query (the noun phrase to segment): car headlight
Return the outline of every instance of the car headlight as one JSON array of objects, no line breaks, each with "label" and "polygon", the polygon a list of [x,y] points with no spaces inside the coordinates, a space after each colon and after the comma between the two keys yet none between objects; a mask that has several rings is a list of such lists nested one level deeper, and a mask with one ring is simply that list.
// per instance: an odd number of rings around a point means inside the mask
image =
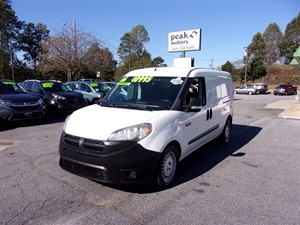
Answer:
[{"label": "car headlight", "polygon": [[148,123],[143,123],[145,124],[140,124],[128,127],[118,130],[111,134],[109,138],[108,137],[108,141],[117,141],[130,140],[139,141],[149,135],[152,131],[152,124]]},{"label": "car headlight", "polygon": [[13,103],[10,101],[6,101],[2,100],[1,99],[0,104],[5,106],[9,106]]},{"label": "car headlight", "polygon": [[59,95],[53,94],[52,95],[53,97],[60,100],[65,100],[65,97]]}]

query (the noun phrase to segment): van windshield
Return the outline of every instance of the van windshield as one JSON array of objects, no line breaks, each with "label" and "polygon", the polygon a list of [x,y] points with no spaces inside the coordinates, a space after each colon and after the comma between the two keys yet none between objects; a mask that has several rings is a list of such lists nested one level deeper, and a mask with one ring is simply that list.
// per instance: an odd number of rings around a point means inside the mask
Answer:
[{"label": "van windshield", "polygon": [[124,108],[134,109],[149,110],[166,110],[170,109],[174,102],[184,82],[185,78],[177,77],[165,77],[143,76],[137,76],[131,77],[125,76],[113,89],[104,100],[101,105],[106,106]]}]

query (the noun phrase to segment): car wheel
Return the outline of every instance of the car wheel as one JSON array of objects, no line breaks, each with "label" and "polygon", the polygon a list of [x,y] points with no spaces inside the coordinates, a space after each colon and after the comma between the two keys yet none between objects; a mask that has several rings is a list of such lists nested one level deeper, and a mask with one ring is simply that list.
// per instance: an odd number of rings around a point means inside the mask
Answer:
[{"label": "car wheel", "polygon": [[175,177],[177,167],[178,159],[178,152],[177,147],[173,146],[175,145],[169,145],[171,146],[167,146],[167,147],[162,154],[158,167],[157,184],[162,188],[164,188],[170,185],[173,181]]},{"label": "car wheel", "polygon": [[101,100],[97,98],[92,100],[92,104],[98,104],[100,101]]},{"label": "car wheel", "polygon": [[220,136],[219,137],[220,142],[224,144],[228,144],[230,140],[230,136],[232,125],[231,121],[228,118],[225,124],[224,128]]},{"label": "car wheel", "polygon": [[234,90],[234,94],[237,94],[239,92],[235,91]]},{"label": "car wheel", "polygon": [[248,94],[251,95],[253,94],[251,90]]}]

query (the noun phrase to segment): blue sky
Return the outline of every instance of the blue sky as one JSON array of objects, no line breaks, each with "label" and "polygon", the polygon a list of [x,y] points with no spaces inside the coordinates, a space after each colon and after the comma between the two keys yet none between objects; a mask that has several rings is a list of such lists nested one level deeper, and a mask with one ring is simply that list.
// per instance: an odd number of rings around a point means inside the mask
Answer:
[{"label": "blue sky", "polygon": [[26,22],[41,23],[46,24],[51,34],[62,29],[63,23],[69,21],[75,21],[78,28],[92,33],[105,42],[117,59],[117,49],[120,43],[120,39],[126,32],[130,32],[132,28],[140,24],[144,25],[149,34],[150,40],[145,46],[152,58],[161,56],[169,66],[172,66],[173,59],[180,56],[180,52],[168,53],[168,33],[199,28],[202,29],[201,50],[186,52],[186,57],[195,57],[195,66],[199,67],[220,66],[228,60],[232,61],[243,58],[244,47],[251,43],[253,36],[258,32],[263,33],[269,24],[277,23],[283,34],[288,23],[300,13],[300,0],[197,0],[84,0],[12,0],[11,5],[19,19]]}]

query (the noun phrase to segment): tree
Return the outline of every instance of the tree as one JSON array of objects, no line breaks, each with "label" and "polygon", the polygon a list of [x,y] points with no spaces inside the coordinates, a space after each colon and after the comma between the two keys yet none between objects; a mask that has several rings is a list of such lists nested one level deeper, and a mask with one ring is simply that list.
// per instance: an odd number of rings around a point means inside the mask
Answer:
[{"label": "tree", "polygon": [[149,42],[150,39],[147,31],[143,25],[138,25],[133,28],[132,28],[131,32],[128,32],[123,35],[121,39],[121,42],[118,48],[118,54],[121,61],[120,65],[123,66],[125,65],[128,66],[128,70],[132,70],[132,65],[136,62],[143,56],[145,52],[144,43]]},{"label": "tree", "polygon": [[100,48],[98,43],[93,43],[86,53],[82,58],[82,62],[86,69],[87,70],[81,74],[85,76],[91,77],[91,75],[96,77],[96,73],[100,73],[102,79],[106,81],[114,80],[114,72],[116,68],[117,62],[113,59],[113,55],[109,50],[108,48]]},{"label": "tree", "polygon": [[43,51],[48,53],[45,53],[40,56],[42,61],[38,64],[38,70],[45,75],[48,74],[54,73],[58,75],[58,79],[65,80],[75,80],[81,77],[81,73],[84,67],[82,61],[88,50],[93,43],[97,43],[100,47],[100,41],[95,36],[91,34],[81,30],[77,30],[75,26],[64,26],[62,30],[58,32],[53,36],[48,38],[46,43],[44,46],[45,50]]},{"label": "tree", "polygon": [[250,64],[249,65],[248,74],[249,80],[252,80],[253,82],[257,79],[260,79],[266,76],[267,72],[263,62],[262,59],[258,58],[253,58]]},{"label": "tree", "polygon": [[279,26],[275,23],[271,23],[266,29],[263,34],[263,36],[266,46],[264,61],[268,66],[273,64],[279,60],[280,59],[280,55],[279,44],[282,38],[282,31],[281,33]]},{"label": "tree", "polygon": [[296,50],[300,45],[300,12],[297,17],[292,20],[286,27],[285,32],[283,38],[282,38],[279,46],[281,55],[284,59],[285,64],[289,64],[292,59],[293,59],[293,55]]},{"label": "tree", "polygon": [[252,43],[248,46],[247,51],[249,55],[249,59],[255,58],[263,60],[265,58],[266,44],[264,39],[261,33],[259,32],[257,32],[252,39]]},{"label": "tree", "polygon": [[21,23],[16,16],[14,11],[11,7],[11,0],[0,0],[0,56],[0,78],[5,78],[11,69],[12,79],[14,79],[13,64],[14,55],[14,51],[18,48],[18,39],[17,39],[20,27],[21,27]]},{"label": "tree", "polygon": [[222,64],[221,69],[222,71],[226,71],[232,74],[233,73],[235,68],[234,68],[233,64],[232,64],[228,61],[223,65]]},{"label": "tree", "polygon": [[158,56],[159,57],[155,57],[152,61],[153,66],[159,67],[163,65],[164,61],[164,59],[162,57]]},{"label": "tree", "polygon": [[49,36],[49,32],[50,32],[47,28],[47,26],[41,23],[37,23],[37,26],[33,23],[23,24],[23,32],[19,35],[20,43],[20,50],[24,51],[24,59],[30,62],[33,62],[33,66],[34,70],[36,69],[36,65],[38,60],[38,56],[43,53],[43,43],[48,40],[47,39]]}]

